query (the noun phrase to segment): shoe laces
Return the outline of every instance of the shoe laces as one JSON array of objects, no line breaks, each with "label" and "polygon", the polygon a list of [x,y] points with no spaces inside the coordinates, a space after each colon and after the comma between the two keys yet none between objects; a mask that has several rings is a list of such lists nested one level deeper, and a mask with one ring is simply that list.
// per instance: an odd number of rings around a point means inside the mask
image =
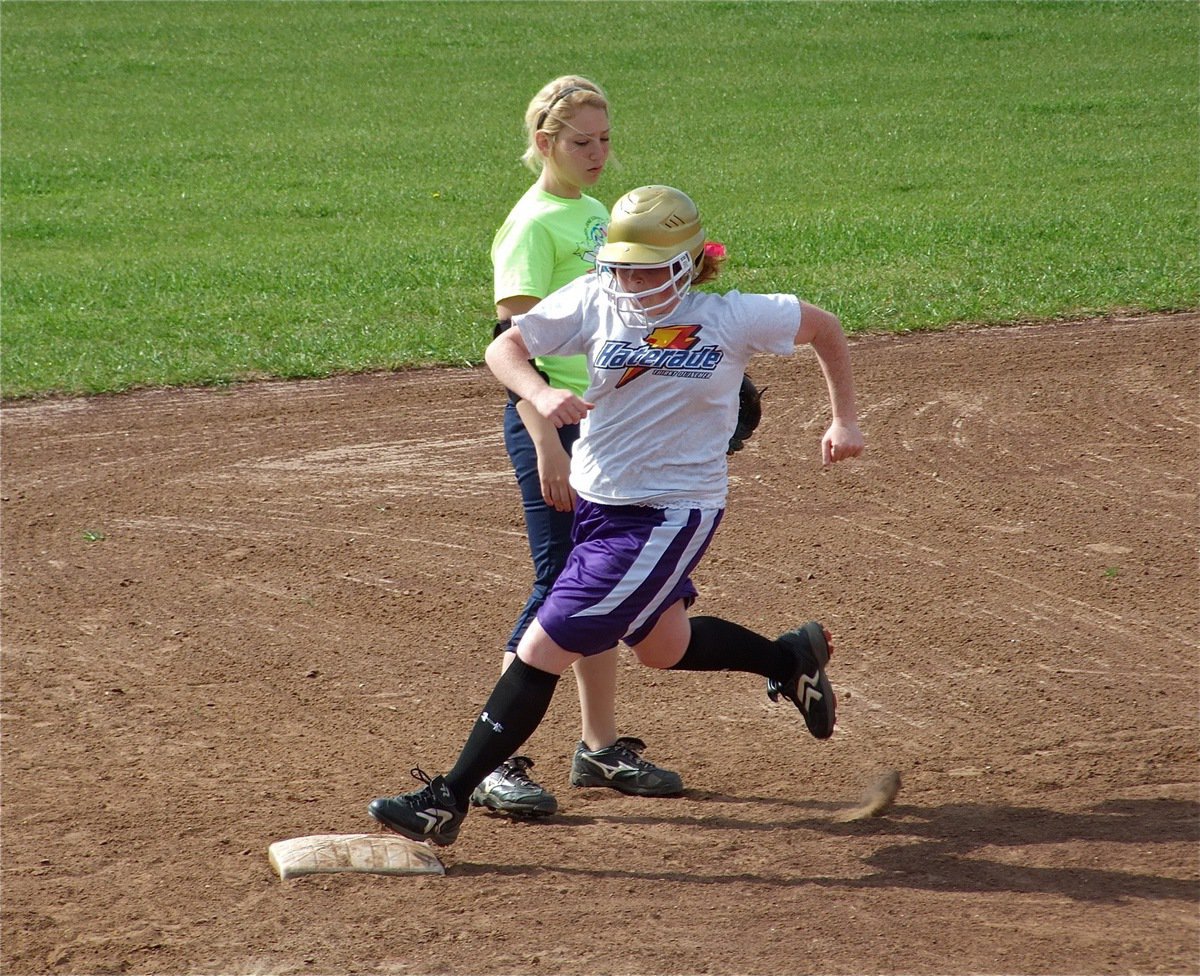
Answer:
[{"label": "shoe laces", "polygon": [[512,780],[526,784],[533,785],[528,772],[535,764],[533,760],[526,756],[513,756],[502,764],[504,768],[506,777]]},{"label": "shoe laces", "polygon": [[641,758],[641,754],[647,747],[646,743],[640,738],[629,736],[618,737],[612,748],[621,754],[626,760],[642,769],[648,769],[653,768],[653,764]]},{"label": "shoe laces", "polygon": [[416,808],[421,808],[433,805],[444,806],[442,799],[433,785],[433,779],[419,767],[414,767],[409,771],[412,777],[425,784],[424,788],[413,793],[398,795],[395,799]]}]

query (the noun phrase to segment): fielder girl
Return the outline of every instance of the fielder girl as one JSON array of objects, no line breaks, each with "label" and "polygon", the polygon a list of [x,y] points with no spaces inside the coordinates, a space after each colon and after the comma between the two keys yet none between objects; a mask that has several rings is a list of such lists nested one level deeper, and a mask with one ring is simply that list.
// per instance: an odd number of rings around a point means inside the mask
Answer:
[{"label": "fielder girl", "polygon": [[[799,709],[812,736],[824,740],[834,733],[836,700],[824,669],[834,648],[826,628],[812,621],[773,640],[717,617],[689,617],[687,609],[698,594],[689,576],[704,554],[722,517],[727,487],[726,449],[736,421],[738,390],[746,363],[756,353],[790,354],[797,344],[811,344],[825,376],[833,418],[821,441],[823,463],[839,462],[862,453],[848,345],[837,317],[792,295],[706,294],[689,288],[705,270],[704,236],[697,208],[686,194],[666,186],[648,186],[629,192],[614,207],[607,242],[598,252],[597,273],[566,284],[500,334],[487,349],[487,363],[499,380],[557,427],[583,422],[571,465],[571,484],[578,497],[572,548],[566,565],[518,645],[516,659],[500,678],[450,772],[432,779],[417,767],[412,774],[426,785],[415,792],[372,800],[368,811],[379,823],[410,838],[445,845],[455,841],[475,785],[534,732],[547,710],[559,677],[566,668],[625,642],[643,664],[660,669],[747,672],[765,676],[770,697],[785,696]],[[528,360],[542,354],[587,356],[589,384],[583,395],[550,385]]]},{"label": "fielder girl", "polygon": [[[569,75],[552,80],[533,97],[525,113],[527,147],[522,161],[539,175],[496,232],[491,250],[497,318],[503,323],[528,310],[559,287],[593,270],[597,248],[604,242],[609,215],[604,205],[583,191],[598,182],[609,157],[610,124],[607,99],[597,85],[584,77]],[[504,411],[504,440],[521,493],[534,575],[532,589],[508,639],[502,668],[510,666],[520,640],[562,568],[569,552],[575,497],[568,480],[571,449],[579,433],[579,424],[556,425],[538,415],[528,402],[509,402]],[[661,796],[682,793],[683,785],[678,773],[658,767],[640,756],[641,740],[618,737],[615,711],[617,649],[578,661],[574,668],[581,710],[581,735],[572,761],[571,783],[581,786],[605,786],[636,795]],[[494,769],[472,793],[471,802],[516,817],[543,816],[556,811],[556,797],[528,774],[534,762],[526,756],[510,756]],[[582,394],[589,380],[583,355],[539,357],[538,367],[554,387]]]}]

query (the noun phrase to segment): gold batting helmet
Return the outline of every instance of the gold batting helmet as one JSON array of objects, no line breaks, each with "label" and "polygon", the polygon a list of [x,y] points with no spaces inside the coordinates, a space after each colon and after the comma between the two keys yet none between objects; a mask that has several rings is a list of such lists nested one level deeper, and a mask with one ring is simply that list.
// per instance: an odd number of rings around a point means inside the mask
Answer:
[{"label": "gold batting helmet", "polygon": [[606,244],[598,251],[597,260],[615,264],[659,265],[673,260],[687,251],[694,267],[700,267],[705,239],[698,209],[689,196],[678,189],[662,185],[650,185],[637,188],[625,194],[613,205]]}]

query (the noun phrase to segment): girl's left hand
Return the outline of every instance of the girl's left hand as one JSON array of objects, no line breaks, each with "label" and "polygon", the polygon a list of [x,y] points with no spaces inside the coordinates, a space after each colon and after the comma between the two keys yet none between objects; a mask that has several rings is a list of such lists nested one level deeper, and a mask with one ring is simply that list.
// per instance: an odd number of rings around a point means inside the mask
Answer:
[{"label": "girl's left hand", "polygon": [[851,458],[860,456],[865,448],[865,438],[857,425],[835,421],[826,432],[822,440],[822,463],[827,466]]}]

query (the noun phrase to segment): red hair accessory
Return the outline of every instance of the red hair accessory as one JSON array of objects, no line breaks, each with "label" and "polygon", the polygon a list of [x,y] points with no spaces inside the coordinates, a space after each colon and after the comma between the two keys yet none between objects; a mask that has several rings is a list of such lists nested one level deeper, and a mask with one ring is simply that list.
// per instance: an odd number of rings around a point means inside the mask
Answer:
[{"label": "red hair accessory", "polygon": [[713,259],[720,259],[726,257],[726,248],[722,243],[715,241],[707,241],[704,246],[704,253],[705,257]]}]

